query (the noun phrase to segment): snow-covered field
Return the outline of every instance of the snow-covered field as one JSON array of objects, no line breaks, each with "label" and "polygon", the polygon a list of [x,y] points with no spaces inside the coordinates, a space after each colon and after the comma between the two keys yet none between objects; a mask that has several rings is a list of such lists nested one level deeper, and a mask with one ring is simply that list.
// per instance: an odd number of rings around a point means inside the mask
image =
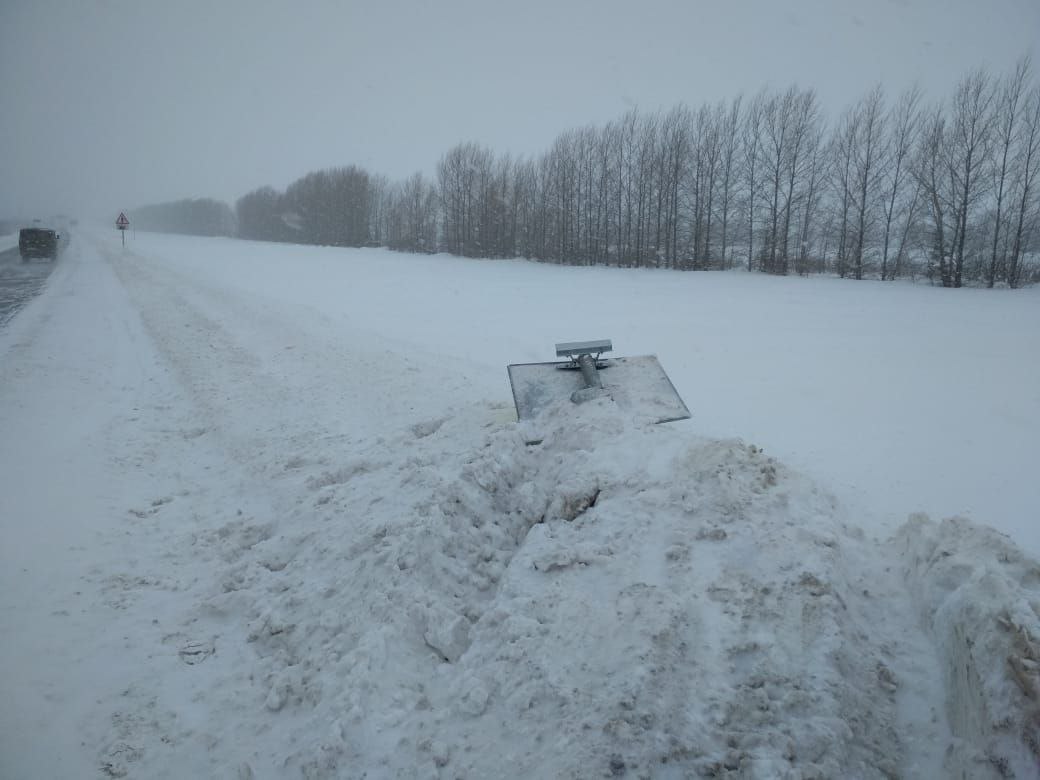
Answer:
[{"label": "snow-covered field", "polygon": [[[0,670],[0,777],[962,777],[1037,776],[1040,579],[1036,442],[1040,429],[1040,291],[941,290],[911,285],[573,268],[139,234],[125,252],[111,236],[77,235],[40,295],[0,333]],[[621,415],[609,400],[555,407],[536,422],[516,424],[505,365],[552,359],[555,341],[611,337],[618,355],[657,354],[694,418],[658,427]]]}]

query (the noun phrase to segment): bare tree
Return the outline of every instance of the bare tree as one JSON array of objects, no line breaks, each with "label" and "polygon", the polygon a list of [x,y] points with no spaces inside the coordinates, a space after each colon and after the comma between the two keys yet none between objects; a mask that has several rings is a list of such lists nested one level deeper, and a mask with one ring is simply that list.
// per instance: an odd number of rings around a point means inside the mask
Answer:
[{"label": "bare tree", "polygon": [[926,199],[931,225],[929,274],[938,273],[943,287],[954,287],[953,254],[949,237],[954,228],[949,222],[954,211],[954,182],[946,159],[947,131],[943,107],[939,105],[929,112],[924,121],[919,151],[915,163],[915,174]]},{"label": "bare tree", "polygon": [[987,287],[994,287],[999,271],[1003,270],[1006,276],[1007,244],[1005,240],[1003,252],[997,255],[1002,232],[1006,233],[1004,206],[1010,164],[1013,159],[1014,146],[1020,123],[1019,118],[1029,79],[1030,61],[1028,56],[1018,61],[1013,72],[1006,77],[1000,85],[996,99],[994,123],[995,147],[991,160],[992,188],[995,196],[992,245],[989,264],[986,276]]},{"label": "bare tree", "polygon": [[818,103],[813,89],[798,93],[796,90],[793,108],[790,141],[785,163],[786,171],[786,185],[780,266],[773,271],[784,275],[789,271],[791,224],[798,201],[804,199],[805,193],[800,189],[810,176],[815,160],[815,145],[819,143],[821,136]]},{"label": "bare tree", "polygon": [[579,263],[586,265],[595,263],[598,256],[598,227],[595,221],[595,197],[598,190],[596,178],[596,167],[598,134],[594,127],[586,126],[578,132],[576,148],[578,171],[578,190],[579,212],[577,218]]},{"label": "bare tree", "polygon": [[823,128],[818,126],[811,130],[814,137],[810,139],[808,160],[809,160],[806,189],[802,202],[798,242],[799,248],[796,260],[797,272],[802,275],[808,274],[811,269],[810,256],[810,245],[814,220],[817,216],[823,190],[821,183],[825,175],[827,150],[822,142]]},{"label": "bare tree", "polygon": [[468,152],[471,145],[459,145],[452,149],[441,158],[437,171],[440,196],[443,212],[444,245],[449,253],[465,254],[468,244],[469,228],[467,222],[469,215],[469,201],[470,177],[468,169]]},{"label": "bare tree", "polygon": [[723,269],[729,268],[729,260],[727,256],[729,222],[734,196],[734,188],[737,182],[737,157],[740,145],[741,96],[737,96],[730,104],[729,109],[720,118],[721,153],[720,184],[720,217],[721,221],[720,252]]},{"label": "bare tree", "polygon": [[797,202],[803,195],[800,189],[807,177],[813,157],[812,144],[818,141],[819,116],[815,93],[811,90],[801,91],[793,86],[781,94],[772,96],[764,103],[762,117],[762,141],[761,148],[768,220],[763,270],[771,273],[786,274],[788,269],[791,226]]},{"label": "bare tree", "polygon": [[635,249],[635,265],[639,267],[645,266],[650,242],[650,228],[653,222],[652,210],[654,201],[654,163],[657,149],[658,123],[658,115],[644,115],[638,124],[634,157],[629,158],[635,162],[634,169],[636,200]]},{"label": "bare tree", "polygon": [[777,273],[779,254],[779,232],[782,222],[785,163],[789,150],[796,96],[796,89],[792,86],[784,95],[771,95],[763,105],[762,122],[763,130],[761,147],[766,200],[768,212],[768,225],[762,270],[771,273]]},{"label": "bare tree", "polygon": [[697,114],[698,169],[701,179],[697,189],[699,196],[698,213],[701,218],[698,222],[702,242],[700,247],[695,246],[694,252],[702,267],[712,267],[711,245],[714,199],[721,155],[721,126],[725,113],[721,104],[713,110],[704,105]]},{"label": "bare tree", "polygon": [[357,165],[312,172],[295,181],[287,188],[284,199],[299,221],[298,239],[305,242],[335,246],[363,246],[371,240],[372,216],[378,195],[371,176]]},{"label": "bare tree", "polygon": [[853,208],[853,170],[855,154],[856,140],[859,135],[859,124],[862,114],[853,106],[845,111],[831,141],[829,154],[831,166],[830,177],[834,202],[837,213],[834,222],[838,232],[836,244],[836,270],[841,278],[845,278],[849,271],[850,219]]},{"label": "bare tree", "polygon": [[874,217],[873,208],[876,203],[885,152],[884,103],[882,88],[878,85],[862,100],[856,109],[859,119],[856,125],[857,131],[853,138],[852,161],[855,200],[857,213],[851,262],[854,279],[862,280],[864,268],[864,248],[866,244],[868,231],[873,227]]},{"label": "bare tree", "polygon": [[437,209],[438,203],[436,187],[420,173],[415,173],[405,184],[403,190],[403,203],[406,223],[405,240],[411,251],[424,252],[435,252],[437,248]]},{"label": "bare tree", "polygon": [[974,207],[983,194],[981,175],[989,149],[992,120],[990,109],[994,93],[988,76],[981,70],[975,70],[959,83],[954,95],[946,154],[949,173],[955,186],[955,224],[952,287],[962,287],[966,243],[970,219]]},{"label": "bare tree", "polygon": [[270,241],[278,241],[287,240],[290,230],[283,220],[283,195],[270,187],[265,186],[244,195],[236,203],[235,209],[237,217],[238,233],[239,238]]},{"label": "bare tree", "polygon": [[1019,150],[1016,158],[1016,174],[1014,184],[1015,198],[1014,231],[1008,260],[1007,277],[1010,288],[1017,288],[1021,283],[1022,257],[1025,249],[1040,220],[1040,200],[1037,196],[1037,182],[1040,177],[1040,84],[1030,92],[1022,115]]},{"label": "bare tree", "polygon": [[635,195],[634,181],[637,177],[638,164],[637,160],[639,113],[634,109],[625,114],[617,124],[614,139],[615,169],[616,185],[615,192],[617,213],[618,265],[632,265],[634,261],[634,242],[633,238]]},{"label": "bare tree", "polygon": [[443,210],[445,247],[451,252],[465,256],[487,256],[491,250],[490,229],[491,222],[488,199],[491,195],[493,157],[491,151],[472,142],[457,145],[443,157],[438,165],[438,180]]},{"label": "bare tree", "polygon": [[661,173],[659,188],[663,212],[662,223],[664,259],[667,266],[675,267],[678,261],[680,220],[683,185],[689,164],[691,137],[691,121],[688,108],[680,105],[664,116],[661,126]]},{"label": "bare tree", "polygon": [[[920,109],[921,91],[916,85],[904,92],[888,116],[889,138],[889,164],[885,173],[883,215],[884,220],[881,262],[881,280],[893,279],[900,274],[908,230],[912,223],[918,200],[919,186],[910,169],[910,156],[916,144],[920,127]],[[902,214],[903,230],[893,266],[889,267],[889,252],[898,210]]]},{"label": "bare tree", "polygon": [[747,221],[747,271],[754,271],[755,206],[761,181],[762,142],[761,138],[764,109],[766,98],[764,91],[757,94],[751,101],[745,114],[741,136],[741,158],[746,195],[745,214]]}]

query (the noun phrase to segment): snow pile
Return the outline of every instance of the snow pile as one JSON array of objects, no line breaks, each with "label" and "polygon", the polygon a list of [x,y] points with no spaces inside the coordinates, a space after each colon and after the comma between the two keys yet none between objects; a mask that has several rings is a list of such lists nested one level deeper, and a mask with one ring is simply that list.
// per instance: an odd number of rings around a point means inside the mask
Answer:
[{"label": "snow pile", "polygon": [[1005,535],[956,517],[936,524],[923,515],[915,515],[896,537],[903,550],[903,561],[909,587],[938,646],[946,677],[948,719],[953,735],[961,740],[953,745],[947,764],[949,778],[1006,777],[1031,778],[1040,774],[1040,564],[1026,556]]},{"label": "snow pile", "polygon": [[876,638],[850,614],[857,565],[842,552],[864,542],[836,521],[834,501],[754,447],[738,441],[714,441],[622,419],[608,399],[577,408],[567,404],[530,426],[492,421],[498,409],[478,409],[474,419],[433,420],[319,462],[294,457],[283,464],[279,490],[300,490],[311,499],[276,527],[236,519],[198,542],[219,548],[228,563],[201,612],[241,618],[256,658],[246,698],[263,707],[267,754],[254,753],[245,764],[251,774],[273,765],[311,777],[368,776],[437,777],[739,776],[880,777],[897,774],[903,749],[895,727],[895,677]]}]

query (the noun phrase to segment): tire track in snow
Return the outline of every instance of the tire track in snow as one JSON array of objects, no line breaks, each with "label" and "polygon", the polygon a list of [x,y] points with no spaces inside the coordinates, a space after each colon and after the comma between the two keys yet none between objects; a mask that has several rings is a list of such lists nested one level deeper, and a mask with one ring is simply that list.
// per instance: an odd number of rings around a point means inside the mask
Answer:
[{"label": "tire track in snow", "polygon": [[[420,423],[444,411],[438,398],[454,395],[460,404],[479,402],[465,381],[465,369],[454,371],[444,367],[458,365],[458,361],[392,351],[393,345],[370,333],[348,329],[307,308],[251,298],[242,292],[210,287],[175,270],[175,261],[155,259],[131,253],[110,257],[118,274],[138,301],[142,315],[150,324],[159,346],[197,394],[199,402],[224,429],[242,436],[247,452],[255,429],[257,442],[267,436],[305,440],[331,433],[367,438],[386,431],[388,420]],[[269,417],[273,409],[282,412],[276,420],[265,420],[269,427],[258,428],[255,421]]]}]

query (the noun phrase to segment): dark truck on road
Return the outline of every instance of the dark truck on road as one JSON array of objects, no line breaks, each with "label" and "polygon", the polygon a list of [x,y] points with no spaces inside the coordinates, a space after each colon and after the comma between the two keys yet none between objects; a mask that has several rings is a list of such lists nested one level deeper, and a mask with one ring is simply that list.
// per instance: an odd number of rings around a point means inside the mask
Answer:
[{"label": "dark truck on road", "polygon": [[23,261],[36,257],[42,257],[56,259],[59,249],[60,236],[58,232],[52,229],[44,228],[22,228],[19,235],[19,251]]}]

